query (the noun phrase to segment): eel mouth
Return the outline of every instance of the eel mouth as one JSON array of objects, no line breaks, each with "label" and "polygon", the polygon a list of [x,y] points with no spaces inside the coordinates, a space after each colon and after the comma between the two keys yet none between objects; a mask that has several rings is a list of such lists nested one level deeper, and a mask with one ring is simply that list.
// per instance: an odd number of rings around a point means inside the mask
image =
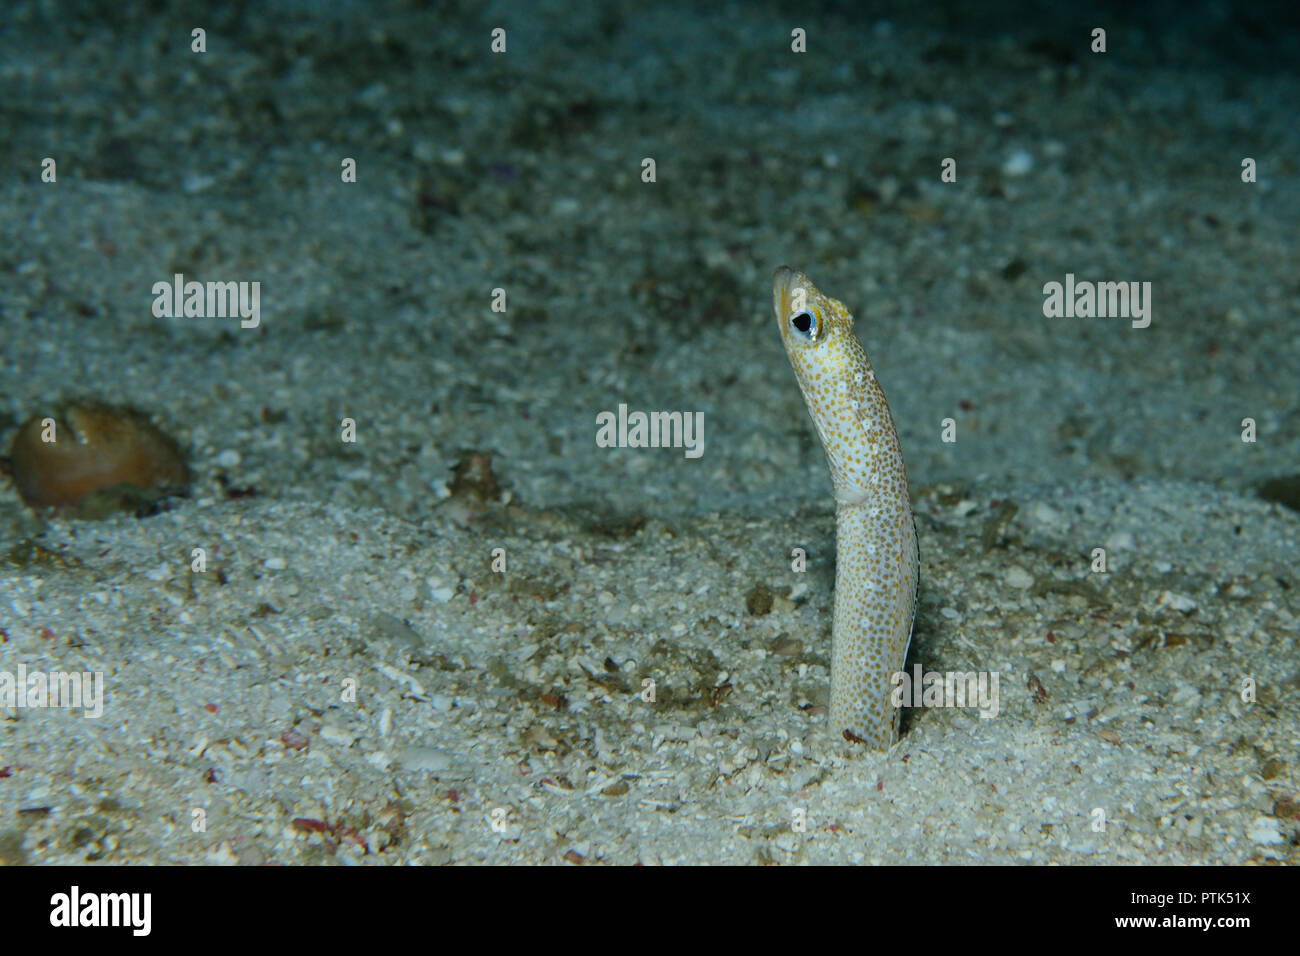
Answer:
[{"label": "eel mouth", "polygon": [[789,303],[790,291],[799,284],[801,274],[787,266],[782,265],[776,269],[773,278],[773,303],[776,316],[784,331],[785,321],[789,314]]}]

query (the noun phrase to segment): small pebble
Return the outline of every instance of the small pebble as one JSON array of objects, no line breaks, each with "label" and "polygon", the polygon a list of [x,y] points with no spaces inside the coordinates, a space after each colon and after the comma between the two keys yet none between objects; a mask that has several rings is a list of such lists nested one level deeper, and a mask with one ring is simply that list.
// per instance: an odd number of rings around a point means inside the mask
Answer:
[{"label": "small pebble", "polygon": [[746,612],[752,616],[764,616],[771,613],[773,606],[773,593],[767,586],[760,584],[754,586],[746,596]]},{"label": "small pebble", "polygon": [[1255,819],[1247,833],[1248,839],[1257,844],[1264,845],[1277,845],[1286,842],[1280,831],[1278,820],[1272,817],[1260,816]]},{"label": "small pebble", "polygon": [[398,756],[398,762],[403,769],[416,772],[438,772],[448,770],[451,766],[451,757],[446,753],[433,747],[421,746],[409,746],[402,749]]},{"label": "small pebble", "polygon": [[1034,582],[1033,576],[1028,572],[1022,568],[1013,565],[1007,569],[1005,576],[1005,580],[1008,586],[1017,589],[1026,589],[1032,586]]},{"label": "small pebble", "polygon": [[1030,172],[1034,164],[1034,158],[1027,150],[1019,149],[1010,154],[1002,166],[1003,175],[1014,177],[1022,176]]},{"label": "small pebble", "polygon": [[350,746],[356,739],[356,735],[350,733],[341,728],[334,725],[327,724],[322,726],[318,732],[318,736],[328,742],[339,746],[346,747]]},{"label": "small pebble", "polygon": [[1180,612],[1188,613],[1196,609],[1197,605],[1194,599],[1183,594],[1166,590],[1160,593],[1156,603],[1156,610],[1167,607]]},{"label": "small pebble", "polygon": [[1053,529],[1062,528],[1064,524],[1061,513],[1046,503],[1040,501],[1034,503],[1029,509],[1029,516],[1035,523],[1044,528]]},{"label": "small pebble", "polygon": [[1108,550],[1114,551],[1119,550],[1132,550],[1135,546],[1135,540],[1133,534],[1127,531],[1120,531],[1111,535],[1106,539],[1105,546]]}]

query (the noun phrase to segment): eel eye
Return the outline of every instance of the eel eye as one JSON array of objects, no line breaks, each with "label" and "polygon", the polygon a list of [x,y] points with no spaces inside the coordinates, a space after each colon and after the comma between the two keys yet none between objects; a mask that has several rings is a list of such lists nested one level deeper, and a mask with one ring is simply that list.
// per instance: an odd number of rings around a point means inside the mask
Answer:
[{"label": "eel eye", "polygon": [[820,330],[820,323],[816,314],[810,310],[805,309],[791,314],[789,321],[792,328],[801,335],[810,341],[816,341]]}]

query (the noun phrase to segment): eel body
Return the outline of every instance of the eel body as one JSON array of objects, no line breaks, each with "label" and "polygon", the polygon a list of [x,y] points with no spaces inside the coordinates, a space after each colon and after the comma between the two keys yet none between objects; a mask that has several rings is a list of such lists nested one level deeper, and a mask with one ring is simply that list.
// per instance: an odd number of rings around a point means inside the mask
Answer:
[{"label": "eel body", "polygon": [[914,622],[919,573],[919,550],[899,440],[884,394],[866,352],[853,331],[853,317],[842,303],[821,293],[804,274],[783,266],[774,273],[773,305],[785,348],[826,455],[836,502],[836,566],[829,722],[833,733],[885,750],[897,739],[900,710],[891,704],[892,675],[903,669]]}]

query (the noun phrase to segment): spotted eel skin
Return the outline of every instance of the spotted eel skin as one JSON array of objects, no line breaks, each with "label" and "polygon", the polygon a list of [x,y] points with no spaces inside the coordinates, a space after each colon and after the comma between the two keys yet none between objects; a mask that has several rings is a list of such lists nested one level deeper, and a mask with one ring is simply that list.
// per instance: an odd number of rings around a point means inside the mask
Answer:
[{"label": "spotted eel skin", "polygon": [[827,458],[836,502],[837,554],[832,633],[833,638],[829,727],[838,736],[884,750],[897,739],[900,711],[891,704],[892,675],[903,669],[914,622],[919,573],[919,552],[900,444],[884,394],[865,351],[853,332],[853,317],[842,303],[821,293],[804,274],[783,266],[774,274],[773,301],[783,343]]}]

